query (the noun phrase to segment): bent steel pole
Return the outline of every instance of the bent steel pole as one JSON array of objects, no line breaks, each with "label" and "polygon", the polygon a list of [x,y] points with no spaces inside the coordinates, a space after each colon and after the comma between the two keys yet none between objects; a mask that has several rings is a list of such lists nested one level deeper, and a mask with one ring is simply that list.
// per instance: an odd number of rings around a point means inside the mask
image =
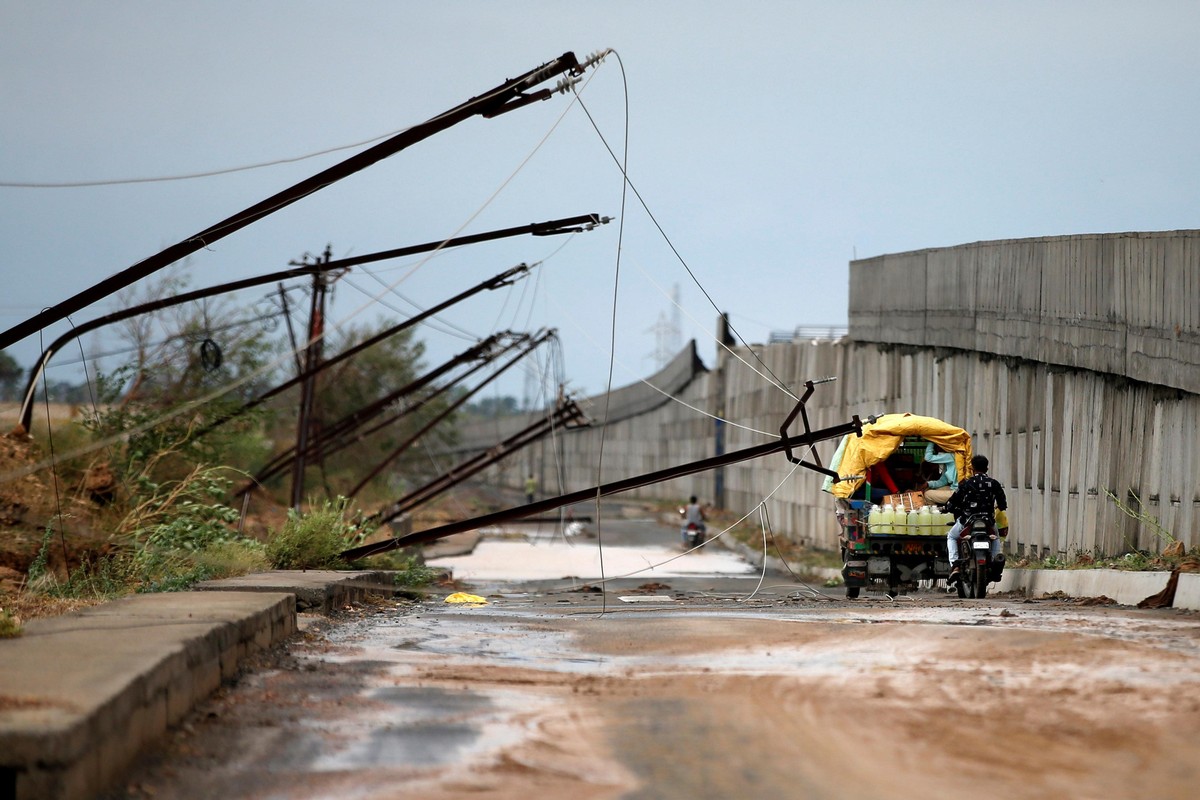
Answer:
[{"label": "bent steel pole", "polygon": [[326,265],[312,265],[300,267],[193,291],[127,308],[80,324],[63,334],[46,347],[35,365],[30,369],[23,395],[19,418],[19,424],[25,433],[30,432],[33,405],[37,386],[51,358],[60,351],[66,343],[96,329],[127,319],[193,301],[225,293],[292,278],[316,274],[326,269]]},{"label": "bent steel pole", "polygon": [[[370,421],[382,413],[391,405],[407,395],[417,392],[463,364],[482,359],[486,362],[490,358],[489,351],[501,341],[503,334],[495,334],[405,385],[344,416],[326,428],[325,435],[330,443],[319,449],[301,452],[294,446],[275,456],[256,473],[241,493],[276,476],[289,467],[298,456],[325,458],[340,449],[337,439],[348,436],[358,426]],[[505,351],[516,343],[504,347]]]},{"label": "bent steel pole", "polygon": [[[19,417],[21,432],[31,433],[32,411],[35,391],[51,358],[58,353],[67,342],[99,328],[133,317],[201,299],[320,272],[347,269],[353,266],[437,250],[528,234],[535,236],[547,236],[588,231],[609,222],[611,218],[592,213],[446,239],[312,265],[297,264],[291,269],[217,285],[130,307],[81,324],[64,333],[48,346],[31,369],[24,389]],[[299,372],[304,366],[297,360]]]},{"label": "bent steel pole", "polygon": [[499,444],[457,465],[425,485],[414,490],[367,519],[383,524],[390,521],[405,512],[435,497],[510,454],[536,441],[557,427],[582,427],[588,424],[584,415],[573,400],[568,400],[551,414],[508,438]]},{"label": "bent steel pole", "polygon": [[705,459],[613,482],[472,518],[435,527],[403,536],[350,549],[339,554],[344,560],[352,561],[414,545],[423,544],[461,532],[524,518],[576,503],[583,502],[735,463],[781,452],[793,448],[807,447],[822,441],[854,433],[861,434],[862,423],[856,414],[850,422]]},{"label": "bent steel pole", "polygon": [[[347,493],[346,497],[353,498],[373,479],[378,476],[381,472],[434,427],[452,414],[485,387],[527,356],[543,343],[556,335],[552,328],[539,337],[525,344],[525,349],[488,377],[473,388],[465,392],[456,400],[396,447],[351,489]],[[472,372],[486,365],[481,362]]]},{"label": "bent steel pole", "polygon": [[478,243],[525,234],[536,236],[546,236],[589,231],[600,225],[609,223],[612,218],[592,213],[561,219],[463,236],[422,244],[392,249],[375,253],[349,257],[330,262],[329,266],[335,268],[345,268],[387,259],[398,258],[444,248]]},{"label": "bent steel pole", "polygon": [[193,434],[193,438],[197,438],[253,409],[275,396],[320,372],[355,355],[363,350],[431,317],[451,306],[483,290],[491,290],[510,284],[513,277],[528,272],[528,265],[522,264],[486,280],[450,299],[420,313],[367,339],[324,361],[314,369],[303,372],[255,398],[238,408],[214,420]]},{"label": "bent steel pole", "polygon": [[571,51],[563,55],[386,140],[225,219],[151,256],[0,333],[0,350],[133,283],[293,203],[435,134],[477,115],[490,118],[527,104],[550,97],[554,93],[549,89],[542,89],[529,94],[525,92],[563,73],[581,74],[588,64],[581,65]]}]

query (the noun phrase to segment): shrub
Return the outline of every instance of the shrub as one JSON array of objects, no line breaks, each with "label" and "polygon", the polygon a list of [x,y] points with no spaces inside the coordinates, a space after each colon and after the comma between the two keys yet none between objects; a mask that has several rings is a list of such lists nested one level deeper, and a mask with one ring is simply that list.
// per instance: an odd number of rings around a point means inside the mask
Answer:
[{"label": "shrub", "polygon": [[21,620],[13,615],[8,611],[4,609],[0,609],[0,638],[14,638],[21,635],[22,631]]},{"label": "shrub", "polygon": [[394,579],[396,585],[414,588],[426,586],[434,581],[441,574],[436,570],[427,566],[422,559],[417,556],[411,556],[395,574]]},{"label": "shrub", "polygon": [[363,536],[357,527],[345,519],[345,512],[348,501],[343,497],[333,501],[325,500],[321,506],[302,515],[291,510],[283,528],[271,534],[266,549],[268,559],[276,569],[344,569],[347,565],[338,554],[359,542]]}]

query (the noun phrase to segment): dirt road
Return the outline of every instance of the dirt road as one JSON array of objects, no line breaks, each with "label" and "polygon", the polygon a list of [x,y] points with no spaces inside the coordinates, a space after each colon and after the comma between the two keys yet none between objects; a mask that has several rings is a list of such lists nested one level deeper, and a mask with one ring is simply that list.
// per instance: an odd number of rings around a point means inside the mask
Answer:
[{"label": "dirt road", "polygon": [[709,586],[704,578],[688,577],[646,586],[610,586],[605,599],[581,586],[527,592],[524,587],[493,585],[487,606],[468,608],[440,602],[366,608],[298,643],[277,661],[213,700],[132,778],[124,797],[235,798],[521,798],[944,797],[1047,798],[1194,797],[1200,774],[1200,618],[1179,612],[1122,610],[1059,600],[992,599],[980,604],[927,593],[902,602],[832,600],[792,585],[768,585],[751,599]]}]

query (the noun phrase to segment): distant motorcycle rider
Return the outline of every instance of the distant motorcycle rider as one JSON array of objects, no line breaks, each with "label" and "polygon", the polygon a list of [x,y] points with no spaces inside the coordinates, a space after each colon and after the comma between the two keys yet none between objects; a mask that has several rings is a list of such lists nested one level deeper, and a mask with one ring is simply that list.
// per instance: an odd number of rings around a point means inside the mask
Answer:
[{"label": "distant motorcycle rider", "polygon": [[687,506],[680,511],[683,517],[682,530],[685,538],[688,526],[694,524],[701,535],[706,533],[705,517],[702,506],[699,503],[697,497],[693,495],[689,499]]},{"label": "distant motorcycle rider", "polygon": [[[952,569],[947,582],[952,583],[959,579],[959,537],[971,515],[984,514],[991,516],[996,508],[1004,512],[1007,507],[1007,500],[1002,484],[988,475],[989,462],[985,456],[977,455],[972,458],[973,475],[960,483],[958,488],[947,503],[947,507],[955,516],[956,520],[947,535],[947,548]],[[994,560],[1000,553],[1002,536],[991,541],[991,554]]]}]

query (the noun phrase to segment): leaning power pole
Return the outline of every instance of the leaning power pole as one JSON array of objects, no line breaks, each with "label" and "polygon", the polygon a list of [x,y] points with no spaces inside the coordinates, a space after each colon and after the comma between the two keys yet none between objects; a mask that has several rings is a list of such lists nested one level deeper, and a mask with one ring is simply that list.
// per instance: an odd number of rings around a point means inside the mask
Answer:
[{"label": "leaning power pole", "polygon": [[[296,457],[293,463],[292,490],[292,508],[300,512],[304,494],[305,456],[310,438],[319,436],[319,424],[315,417],[316,383],[323,352],[325,312],[328,283],[325,272],[314,273],[305,364],[303,374],[307,376],[303,382],[297,429]],[[331,258],[331,248],[327,245],[322,257],[323,263],[328,264]]]}]

